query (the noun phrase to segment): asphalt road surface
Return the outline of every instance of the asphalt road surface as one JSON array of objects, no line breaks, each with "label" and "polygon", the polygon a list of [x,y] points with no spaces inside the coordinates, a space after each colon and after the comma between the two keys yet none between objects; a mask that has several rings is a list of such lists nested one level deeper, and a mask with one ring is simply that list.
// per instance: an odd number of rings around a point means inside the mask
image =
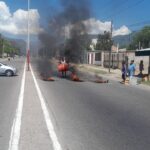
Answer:
[{"label": "asphalt road surface", "polygon": [[[131,86],[125,86],[115,82],[111,82],[106,84],[99,84],[91,82],[73,82],[69,80],[56,77],[54,82],[47,82],[40,79],[35,67],[33,65],[33,72],[37,78],[35,80],[32,71],[25,71],[26,76],[25,81],[21,122],[20,130],[16,131],[20,133],[19,142],[17,146],[19,150],[95,150],[150,150],[150,116],[149,118],[150,110],[150,95],[148,90],[144,90]],[[18,60],[14,62],[20,71],[19,76],[13,77],[12,78],[0,77],[0,150],[7,150],[9,146],[11,132],[13,121],[16,111],[18,102],[18,98],[20,90],[24,64],[23,60]],[[12,150],[16,149],[8,149]]]},{"label": "asphalt road surface", "polygon": [[150,96],[149,92],[137,89],[132,87],[126,86],[121,85],[117,83],[99,84],[88,82],[77,83],[63,79],[56,79],[56,82],[44,82],[39,80],[40,85],[43,95],[44,95],[50,110],[50,114],[52,114],[57,133],[59,136],[62,143],[65,148],[71,150],[142,150],[140,149],[149,150],[150,148],[150,116],[149,118],[150,110]]},{"label": "asphalt road surface", "polygon": [[9,61],[11,62],[4,60],[6,61],[2,62],[13,66],[17,68],[18,70],[17,76],[11,77],[0,76],[0,150],[7,150],[8,148],[10,136],[11,130],[11,128],[13,121],[16,109],[17,103],[18,103],[18,99],[20,88],[21,81],[23,69],[24,61],[24,59],[17,59],[13,60]]}]

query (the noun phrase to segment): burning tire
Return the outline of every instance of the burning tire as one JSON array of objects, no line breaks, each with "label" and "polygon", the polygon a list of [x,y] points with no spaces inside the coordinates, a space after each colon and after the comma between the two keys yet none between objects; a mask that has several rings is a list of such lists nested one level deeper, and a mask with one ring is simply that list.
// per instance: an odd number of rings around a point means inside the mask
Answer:
[{"label": "burning tire", "polygon": [[78,74],[72,73],[71,76],[71,80],[77,82],[84,82],[81,80],[80,79],[77,75]]},{"label": "burning tire", "polygon": [[55,81],[53,78],[49,77],[47,78],[43,78],[44,81]]}]

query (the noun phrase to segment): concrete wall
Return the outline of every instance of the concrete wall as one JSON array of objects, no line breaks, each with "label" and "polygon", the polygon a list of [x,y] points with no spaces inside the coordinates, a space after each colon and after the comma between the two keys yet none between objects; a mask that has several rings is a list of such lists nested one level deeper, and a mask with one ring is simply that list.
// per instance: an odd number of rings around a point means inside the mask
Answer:
[{"label": "concrete wall", "polygon": [[134,60],[134,61],[136,65],[136,69],[138,72],[139,68],[139,64],[141,60],[143,60],[144,66],[144,72],[147,73],[148,71],[149,60],[149,56],[135,56],[135,53],[131,53],[127,54],[127,55],[129,59],[129,63],[132,61],[130,60]]},{"label": "concrete wall", "polygon": [[[147,73],[148,71],[149,60],[149,56],[135,56],[135,52],[133,51],[129,51],[131,52],[126,52],[112,53],[112,55],[117,55],[114,57],[111,56],[111,59],[114,58],[116,59],[114,60],[113,61],[113,65],[116,65],[114,66],[111,68],[117,68],[118,67],[119,68],[121,69],[122,60],[125,60],[125,56],[128,56],[128,64],[130,64],[131,60],[135,60],[134,61],[136,65],[136,69],[138,73],[139,69],[139,64],[142,59],[144,63],[144,73]],[[87,62],[88,64],[95,65],[99,65],[103,66],[104,64],[104,67],[108,67],[109,61],[108,62],[109,57],[109,53],[104,51],[102,51],[101,54],[101,60],[99,61],[95,61],[95,53],[97,52],[93,53],[95,52],[90,52],[88,53],[89,57],[89,62]],[[112,60],[111,61],[111,66],[112,64]],[[120,62],[117,62],[118,61]],[[116,66],[118,66],[116,67],[115,67]]]},{"label": "concrete wall", "polygon": [[101,65],[101,60],[97,60],[96,62],[95,57],[96,53],[92,52],[88,52],[87,57],[87,61],[88,59],[87,63],[93,65]]}]

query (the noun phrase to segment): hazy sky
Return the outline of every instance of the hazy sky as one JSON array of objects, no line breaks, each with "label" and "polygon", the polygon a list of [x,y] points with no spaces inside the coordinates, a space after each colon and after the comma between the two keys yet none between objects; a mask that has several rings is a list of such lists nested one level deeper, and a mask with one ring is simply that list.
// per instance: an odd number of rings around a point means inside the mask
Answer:
[{"label": "hazy sky", "polygon": [[[103,32],[105,30],[109,30],[110,26],[110,21],[113,20],[114,35],[123,35],[128,34],[132,31],[137,30],[146,25],[150,25],[150,0],[89,0],[89,7],[91,14],[90,18],[87,20],[85,20],[86,26],[92,29],[89,32],[94,34],[97,33]],[[27,11],[27,0],[6,0],[4,1],[0,1],[0,32],[5,34],[20,35],[24,35],[26,31]],[[32,25],[32,34],[36,34],[35,35],[43,30],[41,26],[46,24],[50,17],[51,16],[55,14],[57,12],[61,12],[63,8],[61,5],[60,0],[30,0],[31,2],[31,13],[32,19],[31,23]]]}]

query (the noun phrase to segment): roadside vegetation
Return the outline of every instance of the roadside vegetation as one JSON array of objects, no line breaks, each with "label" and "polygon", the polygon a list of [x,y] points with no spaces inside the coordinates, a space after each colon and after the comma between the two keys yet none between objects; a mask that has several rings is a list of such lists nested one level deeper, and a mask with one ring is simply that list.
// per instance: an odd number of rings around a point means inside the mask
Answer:
[{"label": "roadside vegetation", "polygon": [[104,70],[100,70],[102,69],[98,68],[99,69],[95,68],[82,65],[79,65],[78,68],[83,71],[87,72],[91,72],[97,74],[106,74],[108,73]]},{"label": "roadside vegetation", "polygon": [[142,84],[149,85],[150,87],[150,81],[143,81]]},{"label": "roadside vegetation", "polygon": [[8,56],[13,57],[15,55],[19,54],[19,50],[20,51],[18,47],[16,46],[18,45],[14,45],[16,44],[8,40],[1,36],[1,33],[0,36],[0,57],[6,56],[4,57],[10,57]]},{"label": "roadside vegetation", "polygon": [[[143,27],[140,31],[132,33],[125,38],[124,40],[125,40],[129,41],[123,44],[121,44],[118,42],[117,43],[119,43],[120,45],[120,47],[118,48],[122,49],[126,48],[128,50],[135,50],[141,48],[146,48],[150,47],[150,26],[147,26]],[[111,40],[111,33],[106,31],[102,34],[98,34],[97,39],[97,43],[95,44],[93,44],[93,48],[97,50],[109,51],[112,44],[114,43],[116,46],[116,41],[115,43],[112,38]],[[130,38],[130,41],[126,40]],[[90,49],[89,49],[87,50],[92,50]],[[120,42],[122,42],[121,40]]]},{"label": "roadside vegetation", "polygon": [[133,38],[132,42],[130,43],[127,49],[131,50],[135,50],[141,48],[146,48],[150,47],[150,26],[145,26],[143,29],[136,34],[135,35]]}]

